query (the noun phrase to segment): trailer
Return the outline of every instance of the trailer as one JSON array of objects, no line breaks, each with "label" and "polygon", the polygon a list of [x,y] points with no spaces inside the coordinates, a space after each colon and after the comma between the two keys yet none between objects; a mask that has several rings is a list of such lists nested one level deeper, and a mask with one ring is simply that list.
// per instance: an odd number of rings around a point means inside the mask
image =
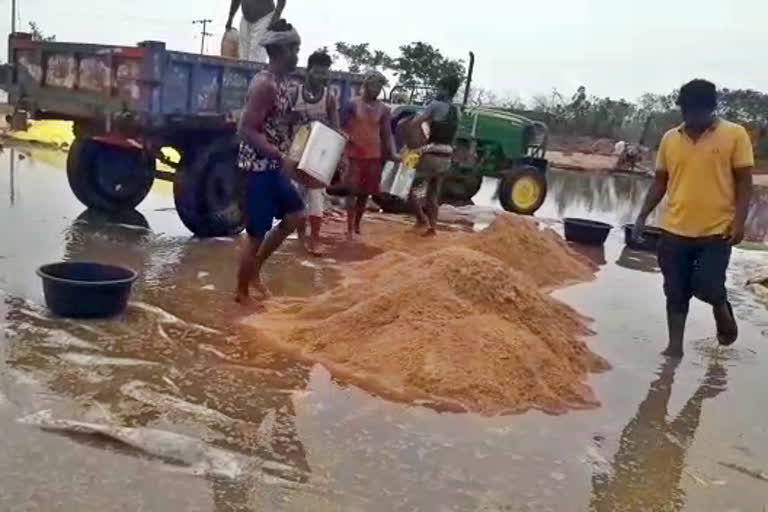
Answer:
[{"label": "trailer", "polygon": [[[243,229],[241,204],[242,176],[236,165],[238,150],[237,123],[251,79],[264,68],[264,64],[167,50],[163,42],[145,41],[134,47],[58,42],[34,41],[29,34],[17,33],[9,35],[9,64],[4,67],[1,87],[7,91],[13,108],[12,123],[26,125],[26,118],[73,120],[75,137],[67,161],[67,175],[72,192],[86,207],[109,211],[134,209],[147,195],[155,179],[172,181],[177,212],[184,225],[197,236],[205,237],[234,235]],[[337,72],[332,74],[330,86],[343,105],[360,92],[363,78],[359,75]],[[179,163],[168,161],[159,150],[167,146],[174,147],[181,156]],[[174,167],[174,172],[160,171],[155,168],[156,159]],[[290,79],[298,84],[304,79],[299,69]]]}]

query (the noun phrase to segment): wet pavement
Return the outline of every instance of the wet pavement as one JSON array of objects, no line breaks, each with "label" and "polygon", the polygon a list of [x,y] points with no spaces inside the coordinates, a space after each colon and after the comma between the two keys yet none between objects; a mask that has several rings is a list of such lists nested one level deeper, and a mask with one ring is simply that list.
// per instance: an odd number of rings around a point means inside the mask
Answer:
[{"label": "wet pavement", "polygon": [[[498,418],[443,413],[384,400],[332,378],[322,367],[300,364],[247,343],[237,326],[238,313],[231,301],[238,240],[192,240],[175,215],[170,185],[159,182],[137,212],[111,219],[82,209],[67,189],[63,153],[34,149],[22,160],[7,149],[0,157],[0,426],[5,441],[0,448],[0,511],[159,511],[527,511],[761,511],[768,505],[768,414],[762,389],[768,367],[762,355],[768,328],[768,312],[744,284],[763,271],[768,257],[763,251],[736,250],[728,281],[743,336],[735,348],[716,350],[710,313],[699,303],[691,311],[686,358],[678,367],[659,357],[665,339],[664,304],[654,257],[624,249],[621,230],[614,230],[604,250],[586,252],[601,265],[597,280],[558,291],[555,295],[595,319],[591,348],[612,363],[614,370],[589,379],[603,407],[554,417],[535,412]],[[90,322],[58,320],[47,314],[35,268],[60,259],[92,259],[131,266],[141,273],[127,312],[117,320]],[[649,181],[635,177],[589,175],[555,171],[550,174],[550,195],[539,217],[586,216],[618,225],[633,220]],[[298,297],[323,291],[338,281],[336,262],[296,257],[296,242],[289,242],[267,267],[267,283],[275,293]],[[765,202],[757,200],[749,230],[753,239],[764,240],[760,219]],[[477,203],[492,206],[493,183],[486,182]]]}]

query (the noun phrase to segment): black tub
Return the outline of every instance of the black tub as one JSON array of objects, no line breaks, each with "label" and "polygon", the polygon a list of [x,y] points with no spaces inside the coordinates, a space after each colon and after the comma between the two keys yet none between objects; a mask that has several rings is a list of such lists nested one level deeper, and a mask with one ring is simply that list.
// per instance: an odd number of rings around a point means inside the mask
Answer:
[{"label": "black tub", "polygon": [[126,307],[133,283],[137,277],[136,272],[127,268],[90,262],[66,262],[46,265],[39,268],[36,273],[42,278],[45,298],[47,305],[51,311],[59,316],[77,318],[102,318],[114,316],[122,312]]},{"label": "black tub", "polygon": [[624,224],[625,241],[625,245],[631,249],[643,251],[655,252],[657,248],[662,231],[659,228],[651,226],[646,226],[643,232],[643,240],[639,242],[633,240],[632,233],[635,224]]},{"label": "black tub", "polygon": [[604,244],[609,234],[613,227],[609,224],[585,219],[575,218],[566,218],[564,221],[564,230],[566,241],[588,245],[599,246]]}]

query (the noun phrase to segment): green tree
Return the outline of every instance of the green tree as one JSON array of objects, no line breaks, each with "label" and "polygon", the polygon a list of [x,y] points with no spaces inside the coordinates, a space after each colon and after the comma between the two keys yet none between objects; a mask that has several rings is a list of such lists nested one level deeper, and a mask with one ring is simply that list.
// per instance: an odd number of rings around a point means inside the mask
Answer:
[{"label": "green tree", "polygon": [[400,84],[408,86],[434,87],[440,78],[446,74],[453,73],[463,78],[466,72],[463,60],[451,59],[443,56],[440,50],[425,42],[414,42],[400,47],[400,56],[394,59],[394,64],[392,68]]},{"label": "green tree", "polygon": [[346,63],[348,72],[359,73],[367,69],[388,70],[392,70],[393,61],[391,57],[381,50],[371,50],[369,43],[360,43],[356,44],[343,42],[336,42],[335,47],[336,53],[343,58]]}]

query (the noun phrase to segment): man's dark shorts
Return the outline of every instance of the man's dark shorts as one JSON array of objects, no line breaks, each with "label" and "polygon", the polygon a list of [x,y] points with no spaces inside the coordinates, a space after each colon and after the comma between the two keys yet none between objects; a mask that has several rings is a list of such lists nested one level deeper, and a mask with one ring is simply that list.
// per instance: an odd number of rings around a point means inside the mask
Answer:
[{"label": "man's dark shorts", "polygon": [[664,288],[667,299],[667,311],[675,313],[688,313],[690,298],[695,297],[713,306],[721,306],[727,302],[726,279],[726,271],[731,257],[731,246],[729,241],[723,237],[687,238],[665,232],[660,239],[658,247],[658,262],[664,278]]},{"label": "man's dark shorts", "polygon": [[245,207],[246,231],[252,237],[262,238],[271,229],[274,219],[283,219],[285,216],[303,211],[305,206],[298,192],[289,179],[279,170],[267,170],[256,172],[246,172]]}]

